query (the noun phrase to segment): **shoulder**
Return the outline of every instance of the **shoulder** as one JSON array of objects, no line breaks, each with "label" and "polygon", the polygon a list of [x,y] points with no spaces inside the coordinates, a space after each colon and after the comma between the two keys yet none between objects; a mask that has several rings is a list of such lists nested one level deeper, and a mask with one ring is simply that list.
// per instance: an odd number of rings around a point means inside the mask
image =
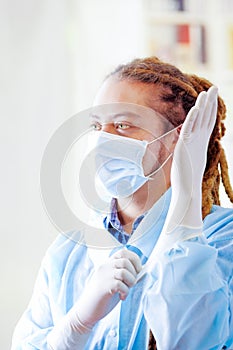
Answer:
[{"label": "shoulder", "polygon": [[222,273],[224,279],[229,280],[232,276],[233,262],[232,258],[233,254],[233,209],[229,208],[225,208],[218,206],[214,205],[210,214],[205,218],[204,223],[204,232],[206,236],[209,245],[215,247],[218,252],[217,262],[220,269]]},{"label": "shoulder", "polygon": [[42,262],[42,267],[47,270],[48,274],[58,273],[60,276],[64,271],[68,266],[70,270],[75,266],[80,265],[87,257],[87,247],[83,244],[79,242],[79,237],[77,232],[70,232],[64,233],[58,235],[47,251]]},{"label": "shoulder", "polygon": [[209,241],[216,240],[233,240],[233,208],[226,208],[219,206],[215,205],[214,204],[210,213],[204,220],[204,228],[205,234],[207,238]]}]

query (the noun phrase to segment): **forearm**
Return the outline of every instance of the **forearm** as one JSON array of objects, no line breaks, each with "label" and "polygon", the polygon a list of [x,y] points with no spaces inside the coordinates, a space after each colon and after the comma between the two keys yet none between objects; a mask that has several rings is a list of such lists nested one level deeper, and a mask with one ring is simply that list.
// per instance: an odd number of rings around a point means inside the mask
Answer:
[{"label": "forearm", "polygon": [[74,307],[58,324],[55,325],[53,329],[49,334],[47,338],[48,348],[52,350],[83,350],[89,338],[91,331],[92,330],[82,324],[79,319],[76,311]]},{"label": "forearm", "polygon": [[200,186],[196,186],[195,191],[189,192],[182,191],[177,193],[177,191],[172,195],[170,204],[169,209],[166,220],[163,230],[163,232],[170,233],[176,229],[180,226],[190,228],[202,228],[202,203],[201,199],[202,197],[201,190]]}]

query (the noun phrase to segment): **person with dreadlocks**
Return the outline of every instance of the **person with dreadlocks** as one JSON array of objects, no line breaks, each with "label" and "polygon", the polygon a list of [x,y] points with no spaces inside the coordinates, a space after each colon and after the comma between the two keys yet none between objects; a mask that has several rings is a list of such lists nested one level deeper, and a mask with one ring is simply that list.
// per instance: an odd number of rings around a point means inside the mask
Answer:
[{"label": "person with dreadlocks", "polygon": [[[205,79],[197,76],[182,73],[178,68],[155,57],[134,60],[118,67],[105,80],[97,94],[94,105],[112,106],[111,112],[91,115],[91,121],[97,141],[96,152],[99,163],[98,177],[104,188],[112,196],[110,213],[104,217],[103,223],[108,234],[121,243],[120,249],[116,249],[96,269],[86,247],[61,234],[49,249],[43,262],[31,302],[18,324],[14,333],[12,349],[37,349],[68,350],[75,349],[98,350],[125,349],[192,350],[229,349],[233,347],[233,258],[233,209],[220,207],[219,188],[221,180],[230,199],[233,203],[233,193],[230,183],[226,159],[221,140],[225,132],[224,121],[226,114],[226,107],[215,86]],[[122,107],[121,113],[114,112],[117,105],[117,112]]]}]

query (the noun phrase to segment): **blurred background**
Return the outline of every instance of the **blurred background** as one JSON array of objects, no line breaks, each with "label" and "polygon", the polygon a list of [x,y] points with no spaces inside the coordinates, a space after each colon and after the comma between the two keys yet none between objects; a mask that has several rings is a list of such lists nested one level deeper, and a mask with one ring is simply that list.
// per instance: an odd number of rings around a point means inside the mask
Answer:
[{"label": "blurred background", "polygon": [[[46,250],[58,233],[45,213],[41,200],[40,189],[40,165],[44,150],[49,140],[57,128],[70,117],[83,109],[90,107],[96,92],[105,76],[117,65],[138,57],[155,55],[176,65],[184,71],[199,74],[206,77],[218,86],[220,95],[224,98],[228,109],[227,131],[224,142],[230,167],[230,174],[233,182],[233,159],[232,155],[233,133],[233,0],[89,0],[0,0],[0,38],[1,52],[0,56],[1,118],[0,136],[1,142],[0,203],[1,207],[0,234],[0,254],[1,258],[0,271],[1,288],[0,293],[0,349],[9,350],[14,326],[28,304],[41,260]],[[222,205],[231,206],[227,198],[222,193]]]}]

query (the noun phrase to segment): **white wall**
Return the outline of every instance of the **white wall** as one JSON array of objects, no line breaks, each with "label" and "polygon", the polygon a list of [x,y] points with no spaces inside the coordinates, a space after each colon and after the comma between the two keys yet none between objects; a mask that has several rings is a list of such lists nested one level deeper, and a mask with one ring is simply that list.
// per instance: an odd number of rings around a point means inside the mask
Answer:
[{"label": "white wall", "polygon": [[0,137],[1,142],[0,203],[1,207],[0,238],[1,265],[0,270],[1,285],[0,306],[0,349],[9,350],[14,325],[25,308],[29,300],[36,275],[44,252],[55,237],[57,232],[44,212],[40,196],[40,164],[44,149],[53,133],[63,121],[82,109],[90,106],[95,93],[106,73],[121,62],[143,54],[140,0],[90,0],[70,1],[42,0],[38,1],[24,0],[0,0],[0,34],[1,60],[0,69],[1,93],[0,114],[1,118]]},{"label": "white wall", "polygon": [[1,38],[1,63],[0,67],[1,85],[1,126],[0,130],[1,148],[1,172],[0,176],[1,196],[0,244],[1,254],[1,286],[0,327],[1,331],[0,344],[1,349],[9,349],[12,330],[16,321],[28,302],[39,264],[46,247],[54,238],[56,233],[43,210],[40,198],[39,184],[40,162],[44,149],[50,136],[58,125],[69,115],[71,102],[69,93],[71,89],[69,63],[64,32],[66,23],[64,2],[51,1],[10,1],[1,2],[0,6]]}]

